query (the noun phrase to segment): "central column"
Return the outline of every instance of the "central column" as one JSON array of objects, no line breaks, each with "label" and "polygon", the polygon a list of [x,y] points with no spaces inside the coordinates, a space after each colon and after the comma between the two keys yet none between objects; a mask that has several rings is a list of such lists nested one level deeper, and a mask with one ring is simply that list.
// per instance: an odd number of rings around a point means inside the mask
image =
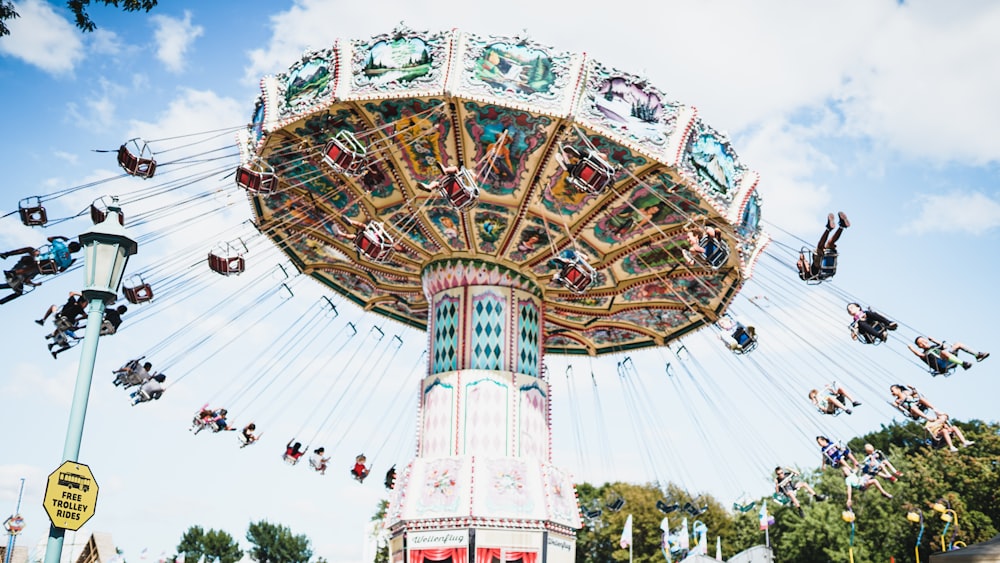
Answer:
[{"label": "central column", "polygon": [[551,433],[548,383],[541,375],[541,334],[544,318],[544,295],[532,279],[504,266],[465,257],[428,263],[423,272],[423,288],[428,300],[429,370],[420,382],[417,457],[400,472],[385,519],[391,534],[390,548],[392,561],[451,561],[455,563],[488,563],[521,561],[525,563],[571,563],[575,556],[575,531],[581,524],[572,479],[551,464]]},{"label": "central column", "polygon": [[[547,462],[550,456],[547,383],[539,377],[541,361],[540,334],[543,300],[536,284],[514,271],[492,264],[466,259],[433,263],[424,269],[423,285],[429,304],[429,373],[425,380],[418,456],[484,455],[497,456],[526,456]],[[460,389],[453,386],[459,374],[462,380]],[[443,424],[446,418],[457,424]]]}]

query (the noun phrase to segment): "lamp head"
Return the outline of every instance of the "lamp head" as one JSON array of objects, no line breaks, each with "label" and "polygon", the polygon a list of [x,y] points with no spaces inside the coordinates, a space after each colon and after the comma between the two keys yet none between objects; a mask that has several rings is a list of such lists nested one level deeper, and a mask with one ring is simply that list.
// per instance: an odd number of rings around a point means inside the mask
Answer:
[{"label": "lamp head", "polygon": [[91,230],[80,235],[79,240],[84,252],[84,267],[85,281],[83,293],[90,300],[99,299],[107,304],[115,301],[125,268],[129,257],[137,252],[137,242],[130,238],[119,220],[121,212],[115,199],[110,207],[104,221],[94,226]]}]

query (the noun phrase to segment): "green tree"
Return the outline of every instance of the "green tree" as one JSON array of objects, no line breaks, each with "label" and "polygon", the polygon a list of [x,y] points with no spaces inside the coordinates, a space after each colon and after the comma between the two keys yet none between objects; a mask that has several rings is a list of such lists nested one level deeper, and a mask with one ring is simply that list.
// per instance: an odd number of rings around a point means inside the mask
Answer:
[{"label": "green tree", "polygon": [[245,538],[255,546],[250,549],[250,556],[259,563],[307,563],[312,555],[309,539],[304,535],[294,535],[288,527],[263,521],[250,524]]},{"label": "green tree", "polygon": [[[371,520],[374,521],[378,521],[384,519],[387,512],[388,504],[388,500],[383,499],[379,501],[378,507]],[[388,563],[390,555],[389,550],[389,545],[387,544],[383,546],[379,546],[374,563]]]},{"label": "green tree", "polygon": [[[777,524],[771,528],[771,540],[777,563],[816,561],[846,561],[851,547],[855,563],[887,562],[892,557],[901,562],[914,562],[914,548],[919,526],[906,520],[906,511],[915,510],[924,514],[926,528],[920,546],[920,555],[923,560],[942,549],[941,535],[948,526],[945,542],[960,541],[970,545],[996,536],[1000,505],[1000,425],[972,421],[967,423],[955,423],[975,445],[956,452],[932,448],[921,425],[915,423],[893,424],[848,442],[853,452],[862,452],[866,442],[888,453],[890,460],[903,474],[896,483],[883,482],[893,498],[884,498],[873,489],[852,492],[855,521],[853,547],[851,543],[851,526],[841,518],[846,502],[846,487],[842,474],[832,470],[807,476],[814,487],[830,497],[824,503],[805,503],[805,518],[799,518],[785,506],[774,511]],[[931,507],[937,500],[950,507],[958,514],[958,525],[945,523]]]},{"label": "green tree", "polygon": [[218,558],[221,563],[234,563],[242,557],[243,553],[235,539],[226,531],[210,529],[206,532],[201,526],[191,526],[183,535],[177,547],[177,554],[184,554],[186,561],[196,562],[203,556],[210,561]]},{"label": "green tree", "polygon": [[[67,5],[73,14],[78,28],[89,33],[96,29],[96,25],[89,16],[87,9],[92,0],[68,0]],[[124,11],[131,12],[142,10],[147,12],[157,5],[158,0],[96,0],[96,3],[117,7],[121,7]],[[9,35],[10,31],[5,22],[18,16],[12,1],[8,0],[0,0],[0,37]]]}]

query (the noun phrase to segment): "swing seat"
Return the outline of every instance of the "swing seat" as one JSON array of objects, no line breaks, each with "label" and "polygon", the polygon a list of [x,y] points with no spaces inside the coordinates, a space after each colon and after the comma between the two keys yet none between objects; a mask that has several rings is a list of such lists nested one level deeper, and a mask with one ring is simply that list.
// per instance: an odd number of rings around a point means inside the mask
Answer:
[{"label": "swing seat", "polygon": [[226,276],[233,275],[239,275],[245,271],[245,259],[242,255],[228,256],[221,255],[211,252],[208,256],[208,262],[210,269],[218,273]]},{"label": "swing seat", "polygon": [[57,324],[57,329],[52,339],[53,344],[60,347],[72,347],[81,339],[75,335],[75,331],[80,328],[72,325],[67,326],[63,325],[63,326]]},{"label": "swing seat", "polygon": [[683,507],[683,510],[693,517],[699,516],[708,510],[708,506],[704,506],[700,508],[697,507],[690,502],[686,502]]},{"label": "swing seat", "polygon": [[872,327],[882,338],[876,338],[869,334],[859,330],[858,325],[858,321],[854,321],[849,325],[852,333],[860,343],[870,345],[876,346],[885,342],[888,332],[886,327],[881,323],[877,321],[871,321],[870,323]]},{"label": "swing seat", "polygon": [[755,509],[756,505],[756,501],[750,501],[744,504],[739,501],[735,501],[732,506],[734,511],[741,513],[746,513],[751,511]]},{"label": "swing seat", "polygon": [[621,496],[617,496],[604,505],[609,511],[613,512],[617,512],[621,510],[625,505],[625,500]]},{"label": "swing seat", "polygon": [[33,196],[28,198],[22,199],[19,203],[18,210],[21,221],[26,226],[40,226],[45,225],[48,221],[46,209],[41,204],[40,196]]},{"label": "swing seat", "polygon": [[132,366],[131,363],[114,372],[115,378],[113,382],[115,386],[121,386],[125,389],[144,383],[144,379],[137,372],[138,366]]},{"label": "swing seat", "polygon": [[52,259],[46,259],[44,260],[39,260],[36,262],[38,267],[39,274],[45,275],[49,275],[58,273],[59,271],[57,263]]},{"label": "swing seat", "polygon": [[745,327],[740,327],[734,332],[732,336],[737,343],[738,347],[733,349],[733,352],[740,355],[750,353],[756,349],[758,342],[756,336],[751,334]]},{"label": "swing seat", "polygon": [[586,155],[581,157],[577,150],[571,147],[565,147],[563,151],[579,158],[567,171],[568,175],[567,180],[573,185],[585,193],[596,194],[604,191],[611,182],[616,169],[605,161],[601,154],[589,149]]},{"label": "swing seat", "polygon": [[235,179],[237,185],[252,194],[267,195],[275,192],[278,186],[278,179],[272,167],[267,163],[256,157],[245,164],[237,168]]},{"label": "swing seat", "polygon": [[815,258],[815,254],[812,249],[804,247],[799,251],[809,269],[809,274],[804,276],[800,271],[800,278],[804,280],[808,285],[818,285],[835,276],[837,269],[837,262],[839,254],[836,250],[830,249],[825,249],[819,263],[819,270],[815,272],[811,271]]},{"label": "swing seat", "polygon": [[108,336],[116,334],[117,329],[111,322],[107,320],[103,320],[100,329],[100,336]]},{"label": "swing seat", "polygon": [[445,175],[440,182],[440,189],[442,193],[456,209],[461,210],[475,204],[478,200],[480,193],[479,187],[471,171],[463,167],[457,173]]},{"label": "swing seat", "polygon": [[603,513],[602,509],[598,508],[583,509],[583,515],[585,519],[590,520],[595,520],[601,517]]},{"label": "swing seat", "polygon": [[358,175],[363,166],[367,150],[350,131],[342,130],[325,145],[323,158],[333,169],[339,173],[352,176]]},{"label": "swing seat", "polygon": [[147,302],[152,300],[153,296],[153,291],[150,284],[144,282],[140,277],[136,276],[128,285],[123,285],[123,293],[127,301],[133,304],[138,304]]},{"label": "swing seat", "polygon": [[[90,216],[93,224],[97,225],[103,222],[107,218],[108,208],[107,204],[104,202],[104,198],[102,197],[93,202],[90,207]],[[120,211],[118,214],[119,225],[124,226],[124,216]]]},{"label": "swing seat", "polygon": [[[130,175],[146,179],[154,177],[156,168],[156,163],[151,150],[144,141],[140,147],[139,143],[140,139],[135,138],[121,145],[117,154],[117,160],[119,165]],[[136,150],[129,149],[130,145]]]},{"label": "swing seat", "polygon": [[790,497],[782,493],[776,492],[772,494],[772,499],[781,505],[786,506],[790,505],[791,501]]},{"label": "swing seat", "polygon": [[[942,360],[936,362],[935,366],[925,363],[928,368],[928,373],[933,377],[940,375],[945,377],[949,377],[954,373],[958,366],[942,359]],[[940,367],[945,364],[948,367]]]},{"label": "swing seat", "polygon": [[[59,273],[59,268],[54,258],[46,258],[40,259],[36,258],[35,261],[39,274],[44,275],[49,275]],[[37,248],[37,256],[52,256],[52,247],[48,243]]]},{"label": "swing seat", "polygon": [[154,400],[158,400],[162,395],[164,391],[155,391],[152,393],[147,393],[141,389],[134,392],[129,396],[132,398],[132,407],[140,403],[147,402]]},{"label": "swing seat", "polygon": [[680,505],[677,503],[667,504],[666,500],[658,500],[655,505],[657,509],[666,514],[669,514],[675,512],[680,509]]},{"label": "swing seat", "polygon": [[359,231],[355,238],[355,245],[359,253],[371,260],[377,262],[385,262],[391,256],[393,249],[394,241],[385,230],[382,223],[374,221],[369,221],[363,230]]},{"label": "swing seat", "polygon": [[192,426],[189,430],[193,432],[196,435],[201,431],[215,424],[207,422],[201,418],[197,413],[192,421]]},{"label": "swing seat", "polygon": [[577,256],[575,260],[563,266],[559,274],[559,280],[562,285],[571,291],[578,294],[583,294],[595,280],[596,276],[596,272],[594,268],[581,257]]},{"label": "swing seat", "polygon": [[727,261],[730,254],[730,250],[727,244],[721,239],[704,236],[700,239],[699,244],[705,251],[703,257],[708,266],[715,270],[721,268]]}]

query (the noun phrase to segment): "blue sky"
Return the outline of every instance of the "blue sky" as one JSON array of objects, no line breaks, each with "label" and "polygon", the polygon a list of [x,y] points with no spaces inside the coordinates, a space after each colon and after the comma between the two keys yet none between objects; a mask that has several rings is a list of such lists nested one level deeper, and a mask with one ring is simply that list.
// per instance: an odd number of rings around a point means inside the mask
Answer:
[{"label": "blue sky", "polygon": [[[847,438],[892,420],[883,392],[896,379],[917,385],[954,418],[995,419],[1000,357],[949,378],[931,378],[911,360],[903,345],[919,332],[988,349],[996,344],[1000,190],[998,186],[1000,69],[1000,8],[990,2],[841,2],[831,5],[775,2],[634,2],[629,9],[606,13],[607,4],[509,2],[496,9],[455,2],[334,3],[317,1],[166,2],[147,15],[92,8],[99,31],[84,35],[74,29],[62,4],[31,0],[17,3],[22,16],[0,42],[0,80],[3,84],[3,208],[12,212],[20,199],[118,175],[112,156],[91,149],[113,149],[134,135],[154,139],[243,125],[249,121],[260,75],[283,71],[307,49],[390,31],[402,20],[411,28],[511,35],[525,29],[541,43],[590,55],[614,67],[646,75],[673,98],[695,106],[706,122],[730,134],[743,161],[760,173],[765,227],[786,246],[812,245],[827,211],[845,210],[851,217],[835,287],[806,288],[790,277],[788,249],[774,244],[733,309],[761,326],[762,342],[754,362],[727,354],[708,330],[686,339],[687,354],[664,350],[632,354],[636,371],[625,384],[615,368],[625,358],[571,359],[573,382],[566,387],[567,361],[551,357],[556,461],[585,480],[671,481],[730,500],[743,491],[764,494],[774,463],[814,466],[818,460],[811,437],[820,431]],[[133,563],[143,548],[171,553],[189,524],[225,529],[241,539],[249,521],[266,518],[311,536],[317,554],[333,562],[361,561],[363,532],[382,490],[378,477],[360,486],[345,475],[356,452],[376,453],[376,476],[412,452],[416,381],[413,366],[426,337],[342,304],[322,351],[341,349],[345,321],[355,321],[360,333],[336,355],[305,348],[284,359],[282,377],[247,362],[314,311],[322,290],[310,280],[295,280],[292,301],[271,295],[255,308],[248,304],[277,283],[269,270],[279,259],[264,240],[253,239],[247,275],[224,279],[191,266],[219,241],[251,236],[245,199],[225,178],[213,177],[184,189],[189,193],[211,193],[212,218],[186,221],[180,210],[136,231],[166,235],[141,246],[132,271],[171,267],[190,276],[183,290],[131,311],[124,332],[101,342],[81,460],[90,464],[102,488],[96,516],[87,529],[109,531]],[[7,335],[0,344],[8,368],[0,379],[1,421],[9,431],[0,454],[0,512],[14,510],[19,477],[28,477],[22,513],[29,522],[21,543],[33,544],[48,531],[41,503],[45,476],[59,464],[77,358],[74,350],[54,362],[43,347],[43,330],[30,322],[77,285],[77,273],[50,281],[36,292],[0,308]],[[156,345],[180,328],[185,334],[163,345],[159,358],[178,358],[167,375],[184,378],[159,403],[133,408],[110,382],[110,369]],[[258,420],[265,441],[240,451],[233,435],[189,435],[190,414],[208,400],[246,406],[234,421]],[[879,349],[863,348],[845,338],[844,295],[873,304],[901,320],[900,336]],[[855,415],[823,420],[804,403],[807,390],[833,378],[847,382],[866,403]],[[323,477],[277,460],[286,440],[304,434],[333,452],[335,468]],[[76,235],[89,226],[83,218],[44,230],[30,230],[11,217],[0,220],[0,247],[36,246],[52,234]],[[53,200],[49,212],[59,217],[75,214],[98,196],[150,188],[138,180],[120,180]],[[133,215],[181,200],[181,191],[125,210]],[[591,370],[600,393],[605,427],[594,425]],[[240,390],[257,375],[277,383],[265,392]],[[209,344],[184,353],[201,331],[214,334]],[[191,319],[232,296],[232,302],[191,326]],[[381,344],[367,336],[376,323],[388,334]],[[279,310],[260,324],[253,321],[280,302]],[[404,342],[398,352],[387,341],[397,333]],[[382,361],[361,367],[364,356]],[[229,137],[205,145],[225,146]]]}]

